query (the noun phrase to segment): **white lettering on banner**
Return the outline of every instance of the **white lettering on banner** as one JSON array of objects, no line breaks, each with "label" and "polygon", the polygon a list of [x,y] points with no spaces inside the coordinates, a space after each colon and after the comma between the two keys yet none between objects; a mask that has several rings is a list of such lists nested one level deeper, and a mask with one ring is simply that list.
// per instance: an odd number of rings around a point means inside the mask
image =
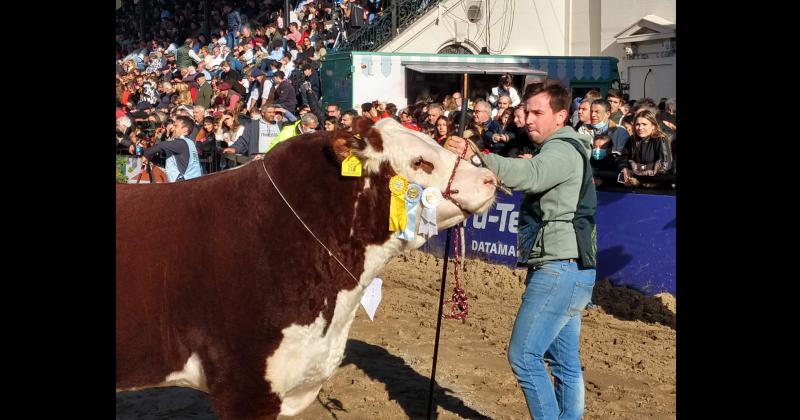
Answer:
[{"label": "white lettering on banner", "polygon": [[486,225],[487,218],[488,212],[481,215],[477,215],[473,217],[473,228],[478,229],[485,229]]},{"label": "white lettering on banner", "polygon": [[514,245],[505,244],[501,242],[491,242],[471,240],[471,250],[474,251],[490,254],[501,255],[507,256],[516,257],[516,250]]},{"label": "white lettering on banner", "polygon": [[486,229],[487,222],[494,224],[499,222],[498,231],[503,232],[507,230],[511,233],[517,233],[519,211],[513,211],[515,206],[514,204],[508,203],[496,203],[496,209],[500,211],[500,216],[494,215],[490,215],[491,211],[481,215],[472,216],[472,225],[474,229]]}]

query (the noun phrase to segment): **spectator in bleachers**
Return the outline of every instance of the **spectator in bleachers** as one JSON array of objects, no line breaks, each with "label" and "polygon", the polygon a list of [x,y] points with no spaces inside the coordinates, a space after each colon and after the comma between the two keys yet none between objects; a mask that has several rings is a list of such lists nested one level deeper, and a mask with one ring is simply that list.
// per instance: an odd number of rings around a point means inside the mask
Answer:
[{"label": "spectator in bleachers", "polygon": [[439,144],[443,146],[450,135],[454,134],[454,128],[452,122],[448,118],[444,116],[440,116],[437,120],[435,125],[436,129],[435,136],[433,137],[437,142]]},{"label": "spectator in bleachers", "polygon": [[505,146],[505,142],[494,135],[496,134],[502,134],[502,128],[498,122],[491,118],[491,106],[488,101],[478,100],[474,106],[474,119],[480,135],[480,141],[476,141],[477,147],[487,153],[492,153],[501,154]]},{"label": "spectator in bleachers", "polygon": [[506,141],[506,147],[503,152],[503,156],[525,158],[532,158],[534,149],[533,145],[529,139],[525,121],[527,115],[524,103],[513,108],[513,122],[508,124],[505,129]]},{"label": "spectator in bleachers", "polygon": [[615,182],[619,172],[619,166],[617,162],[617,155],[612,153],[612,142],[609,134],[598,134],[593,141],[593,146],[590,163],[593,170],[595,185],[600,187],[603,183],[607,183]]},{"label": "spectator in bleachers", "polygon": [[626,130],[619,126],[613,121],[609,119],[610,115],[610,103],[602,99],[597,99],[592,102],[590,109],[590,119],[593,137],[607,133],[611,138],[613,145],[612,149],[614,153],[620,154],[626,143],[627,143],[629,136]]},{"label": "spectator in bleachers", "polygon": [[324,131],[333,131],[338,128],[338,120],[336,117],[330,116],[325,118],[323,126],[324,127]]},{"label": "spectator in bleachers", "polygon": [[297,107],[297,100],[296,98],[297,94],[294,87],[286,79],[285,72],[278,70],[273,75],[273,84],[275,87],[275,105],[286,109],[293,113]]},{"label": "spectator in bleachers", "polygon": [[517,106],[521,101],[520,97],[516,89],[512,86],[513,82],[513,78],[510,74],[506,73],[499,78],[498,85],[491,89],[491,93],[487,96],[487,100],[491,105],[492,107],[496,107],[499,98],[503,95],[508,95],[511,100],[511,106]]},{"label": "spectator in bleachers", "polygon": [[619,166],[622,172],[625,185],[637,187],[637,186],[652,187],[656,185],[657,177],[666,174],[671,168],[672,159],[669,139],[660,129],[655,113],[649,110],[641,110],[636,116],[633,135],[622,152],[619,161]]},{"label": "spectator in bleachers", "polygon": [[416,131],[421,131],[421,128],[417,124],[410,111],[409,108],[404,108],[400,113],[399,118],[400,116],[400,121],[403,126],[409,129]]},{"label": "spectator in bleachers", "polygon": [[607,93],[607,100],[610,106],[610,114],[609,119],[618,125],[619,125],[624,114],[620,108],[623,102],[622,95],[618,90],[614,89],[609,89]]},{"label": "spectator in bleachers", "polygon": [[353,109],[349,109],[342,114],[341,121],[341,125],[344,130],[352,132],[353,128],[352,126],[354,119],[358,116],[358,112]]},{"label": "spectator in bleachers", "polygon": [[500,120],[500,116],[502,116],[505,111],[511,109],[511,99],[509,95],[503,94],[498,98],[496,107],[492,109],[492,113],[491,115],[493,119]]}]

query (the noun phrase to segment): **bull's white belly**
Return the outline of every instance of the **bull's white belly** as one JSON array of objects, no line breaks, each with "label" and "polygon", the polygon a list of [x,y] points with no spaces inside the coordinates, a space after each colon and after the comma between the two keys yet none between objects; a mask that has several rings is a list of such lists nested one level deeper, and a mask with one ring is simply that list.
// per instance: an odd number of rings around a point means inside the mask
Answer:
[{"label": "bull's white belly", "polygon": [[343,290],[338,293],[330,326],[323,336],[326,322],[321,312],[311,325],[293,325],[283,330],[283,339],[275,353],[267,359],[267,370],[265,376],[272,389],[282,400],[281,415],[296,415],[313,402],[323,384],[332,377],[342,360],[349,331],[357,309],[365,289],[376,275],[380,272],[391,257],[403,251],[400,240],[391,240],[382,246],[368,246],[365,257],[364,272],[359,279],[359,283],[353,290]]}]

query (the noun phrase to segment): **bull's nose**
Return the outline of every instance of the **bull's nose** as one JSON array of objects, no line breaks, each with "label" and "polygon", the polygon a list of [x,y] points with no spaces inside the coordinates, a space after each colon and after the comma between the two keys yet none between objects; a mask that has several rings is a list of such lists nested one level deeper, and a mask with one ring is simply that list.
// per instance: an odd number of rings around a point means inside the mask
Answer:
[{"label": "bull's nose", "polygon": [[497,178],[492,174],[490,175],[483,175],[482,180],[484,185],[491,185],[493,186],[497,184]]}]

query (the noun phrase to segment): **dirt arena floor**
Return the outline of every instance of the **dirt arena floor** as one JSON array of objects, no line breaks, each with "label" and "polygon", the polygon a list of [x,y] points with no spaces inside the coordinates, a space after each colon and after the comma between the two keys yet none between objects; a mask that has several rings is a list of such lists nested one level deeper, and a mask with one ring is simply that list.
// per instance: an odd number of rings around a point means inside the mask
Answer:
[{"label": "dirt arena floor", "polygon": [[[426,419],[442,259],[417,251],[393,259],[383,273],[383,299],[372,322],[360,307],[350,332],[343,362],[337,373],[322,389],[315,403],[299,415],[292,417],[280,416],[281,420],[344,419]],[[585,310],[582,321],[581,350],[586,390],[586,419],[674,419],[676,410],[676,363],[675,298],[668,294],[647,297],[629,289],[613,287],[608,281],[598,280],[592,301],[598,306]],[[525,401],[506,359],[507,346],[522,292],[525,271],[468,259],[461,283],[468,295],[469,313],[465,322],[443,319],[434,393],[438,419],[529,419]],[[216,419],[203,392],[183,388],[162,388],[117,394],[117,419]],[[445,297],[452,293],[453,281],[449,274]]]}]

